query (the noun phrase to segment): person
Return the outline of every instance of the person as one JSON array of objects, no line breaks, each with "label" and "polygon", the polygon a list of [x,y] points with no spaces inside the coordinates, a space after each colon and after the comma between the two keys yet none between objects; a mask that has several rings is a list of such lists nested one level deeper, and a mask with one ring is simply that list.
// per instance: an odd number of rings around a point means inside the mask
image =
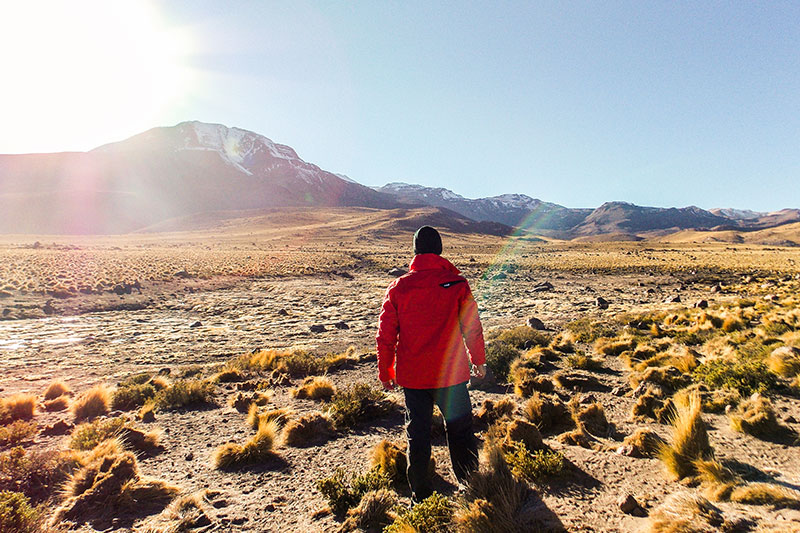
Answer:
[{"label": "person", "polygon": [[428,473],[431,451],[431,429],[434,404],[438,406],[444,418],[446,438],[453,470],[457,480],[463,484],[478,465],[477,444],[472,425],[472,409],[467,387],[471,371],[479,378],[485,377],[485,345],[476,303],[467,281],[449,261],[442,257],[442,241],[437,229],[424,225],[416,231],[413,238],[414,256],[407,273],[391,283],[385,294],[380,314],[376,339],[378,358],[379,378],[385,390],[402,387],[404,395],[408,460],[407,475],[414,502],[420,502],[432,493],[432,481]]}]

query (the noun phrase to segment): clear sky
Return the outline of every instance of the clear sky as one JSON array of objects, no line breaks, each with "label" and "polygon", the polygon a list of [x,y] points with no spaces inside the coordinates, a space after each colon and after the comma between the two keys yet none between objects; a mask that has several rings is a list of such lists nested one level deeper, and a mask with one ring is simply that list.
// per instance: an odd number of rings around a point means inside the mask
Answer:
[{"label": "clear sky", "polygon": [[354,2],[171,0],[51,2],[0,0],[0,153],[84,150],[157,126],[195,119],[248,129],[295,148],[302,158],[371,186],[398,181],[445,187],[470,198],[517,192],[572,207],[594,207],[611,199],[658,206],[734,207],[767,210],[800,206],[800,4],[793,2],[641,2],[496,2],[374,1]]}]

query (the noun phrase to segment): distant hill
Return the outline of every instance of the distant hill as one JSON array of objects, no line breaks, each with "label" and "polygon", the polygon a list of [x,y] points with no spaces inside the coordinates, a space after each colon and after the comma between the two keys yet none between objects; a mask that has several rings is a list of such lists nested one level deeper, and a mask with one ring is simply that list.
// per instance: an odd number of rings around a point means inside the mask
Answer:
[{"label": "distant hill", "polygon": [[254,209],[275,206],[356,206],[390,208],[400,205],[394,198],[324,170],[299,158],[293,149],[246,130],[196,122],[185,122],[172,127],[155,128],[121,142],[105,145],[86,153],[0,155],[0,233],[121,233],[133,231],[169,219],[208,211]]},{"label": "distant hill", "polygon": [[786,209],[771,213],[732,209],[668,208],[644,207],[622,202],[608,202],[595,209],[566,207],[521,194],[505,194],[486,198],[468,199],[447,189],[394,182],[378,188],[366,187],[343,175],[331,173],[301,159],[291,147],[278,144],[261,135],[241,129],[193,121],[149,130],[120,142],[110,143],[88,152],[72,153],[0,155],[0,233],[43,234],[111,234],[160,230],[180,231],[182,227],[223,225],[247,212],[275,208],[326,208],[353,207],[385,210],[435,208],[400,217],[394,226],[428,223],[455,231],[470,231],[498,235],[513,231],[564,239],[599,240],[638,240],[687,230],[742,233],[754,232],[800,222],[800,209]]}]

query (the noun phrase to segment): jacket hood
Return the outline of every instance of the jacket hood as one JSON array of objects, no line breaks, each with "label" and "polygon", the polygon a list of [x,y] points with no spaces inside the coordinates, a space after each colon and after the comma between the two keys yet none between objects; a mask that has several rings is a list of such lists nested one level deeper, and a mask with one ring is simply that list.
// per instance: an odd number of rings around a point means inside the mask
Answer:
[{"label": "jacket hood", "polygon": [[460,274],[460,271],[446,259],[437,254],[430,253],[415,255],[409,266],[410,271],[428,270],[435,269],[442,269],[450,271],[455,274]]}]

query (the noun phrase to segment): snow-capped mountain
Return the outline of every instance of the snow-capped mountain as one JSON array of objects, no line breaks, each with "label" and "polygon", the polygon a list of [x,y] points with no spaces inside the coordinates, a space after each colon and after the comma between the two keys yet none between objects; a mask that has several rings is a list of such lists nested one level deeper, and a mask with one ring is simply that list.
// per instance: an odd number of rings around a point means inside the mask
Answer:
[{"label": "snow-capped mountain", "polygon": [[8,155],[0,157],[0,233],[116,233],[132,231],[172,218],[210,211],[255,209],[279,206],[353,206],[389,208],[399,205],[394,198],[303,161],[291,147],[276,143],[264,136],[242,129],[198,122],[184,122],[172,127],[158,127],[119,142],[104,145],[89,152],[75,153]]}]

